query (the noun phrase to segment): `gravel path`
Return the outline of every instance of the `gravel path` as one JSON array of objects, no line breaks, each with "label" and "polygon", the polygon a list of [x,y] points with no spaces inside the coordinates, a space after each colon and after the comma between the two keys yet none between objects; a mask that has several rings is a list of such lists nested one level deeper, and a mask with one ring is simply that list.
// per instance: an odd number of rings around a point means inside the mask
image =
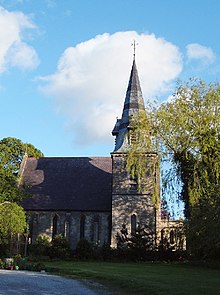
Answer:
[{"label": "gravel path", "polygon": [[0,295],[49,295],[111,295],[100,285],[94,284],[93,288],[83,283],[76,280],[68,279],[58,276],[54,275],[50,275],[46,273],[42,273],[26,271],[20,271],[0,270]]}]

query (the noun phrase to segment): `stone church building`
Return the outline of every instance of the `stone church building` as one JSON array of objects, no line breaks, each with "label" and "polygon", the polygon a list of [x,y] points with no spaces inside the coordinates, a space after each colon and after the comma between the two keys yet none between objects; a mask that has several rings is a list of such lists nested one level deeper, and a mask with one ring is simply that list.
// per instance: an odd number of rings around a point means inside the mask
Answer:
[{"label": "stone church building", "polygon": [[[141,110],[145,110],[135,59],[134,59],[131,71],[121,119],[117,119],[111,135],[115,136],[115,147],[110,157],[60,157],[30,158],[24,157],[20,169],[20,181],[32,196],[24,200],[22,204],[27,213],[30,233],[30,239],[33,243],[39,235],[45,235],[52,239],[56,234],[61,234],[68,239],[72,248],[76,247],[78,241],[83,238],[95,244],[101,245],[107,243],[114,247],[116,246],[116,235],[122,227],[125,223],[129,232],[134,231],[138,222],[148,226],[155,234],[155,241],[159,241],[162,230],[169,228],[172,224],[166,219],[161,219],[161,210],[153,205],[152,198],[155,184],[159,192],[160,188],[159,170],[155,168],[151,174],[146,175],[147,189],[143,192],[138,192],[136,182],[130,175],[126,168],[126,157],[131,141],[128,135],[130,121],[132,116],[137,114]],[[144,155],[149,161],[154,163],[158,161],[157,154],[149,152]]]}]

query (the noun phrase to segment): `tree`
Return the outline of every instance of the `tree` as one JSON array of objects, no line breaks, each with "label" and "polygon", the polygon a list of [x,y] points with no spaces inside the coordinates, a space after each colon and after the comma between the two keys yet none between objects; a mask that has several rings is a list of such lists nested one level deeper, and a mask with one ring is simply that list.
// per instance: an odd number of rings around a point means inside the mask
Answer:
[{"label": "tree", "polygon": [[18,172],[21,162],[25,153],[30,157],[43,157],[43,153],[32,145],[32,144],[28,143],[28,144],[24,143],[20,140],[15,138],[7,137],[9,138],[3,138],[0,142],[0,168],[4,168],[5,170],[9,171],[14,174]]},{"label": "tree", "polygon": [[5,201],[13,202],[17,202],[24,198],[26,195],[19,187],[18,188],[16,176],[12,174],[8,171],[4,169],[0,169],[0,203],[4,202]]},{"label": "tree", "polygon": [[1,246],[5,243],[6,245],[10,243],[10,253],[12,249],[13,239],[16,234],[20,234],[27,230],[26,218],[24,210],[18,205],[15,203],[19,202],[27,196],[24,190],[20,189],[18,185],[18,173],[20,165],[24,155],[26,154],[29,156],[42,157],[43,155],[40,151],[30,144],[24,144],[21,140],[14,138],[8,137],[0,140],[0,242]]},{"label": "tree", "polygon": [[24,233],[26,231],[28,227],[26,221],[26,215],[22,207],[16,204],[16,203],[9,202],[5,202],[0,204],[0,243],[10,244],[10,251],[11,253],[13,239],[15,235]]},{"label": "tree", "polygon": [[24,198],[27,195],[23,191],[18,188],[17,181],[17,176],[21,162],[26,152],[27,156],[39,157],[43,157],[43,154],[31,144],[24,144],[20,139],[12,138],[8,137],[0,140],[0,202],[8,201],[12,202],[13,201],[17,202]]},{"label": "tree", "polygon": [[205,192],[208,193],[211,187],[219,185],[220,157],[220,143],[219,139],[220,123],[220,88],[219,84],[214,84],[206,85],[203,81],[191,80],[190,81],[178,87],[171,102],[162,105],[156,113],[154,122],[156,127],[158,136],[161,140],[166,149],[166,154],[170,155],[174,166],[176,174],[182,182],[182,189],[181,196],[186,205],[185,212],[188,218],[191,212],[191,206],[198,204],[199,200],[203,197]]},{"label": "tree", "polygon": [[[139,191],[143,191],[150,181],[144,176],[154,174],[157,169],[159,168],[158,165],[159,162],[157,156],[156,158],[146,157],[147,154],[154,154],[158,152],[158,143],[156,135],[157,135],[152,115],[154,115],[150,112],[140,111],[136,116],[132,116],[130,125],[129,126],[129,132],[128,137],[133,139],[129,151],[127,155],[127,162],[126,167],[130,174],[132,178],[136,180]],[[157,207],[159,204],[159,192],[156,183],[153,183],[154,187],[153,198],[153,204]]]},{"label": "tree", "polygon": [[117,246],[118,251],[119,249],[120,256],[125,256],[125,258],[139,260],[152,259],[154,255],[153,254],[156,248],[155,241],[155,233],[152,231],[153,230],[145,225],[142,226],[140,223],[138,223],[136,229],[129,234],[127,229],[126,224],[123,224],[121,230],[116,234]]},{"label": "tree", "polygon": [[[185,214],[190,229],[188,233],[188,239],[191,249],[191,253],[202,256],[220,255],[220,234],[218,229],[220,228],[220,185],[219,181],[220,163],[220,143],[219,139],[220,125],[220,86],[218,83],[208,84],[200,80],[191,79],[191,80],[178,86],[170,101],[161,105],[159,109],[152,113],[150,119],[152,124],[145,126],[140,120],[139,123],[142,131],[139,135],[139,142],[142,142],[142,134],[150,136],[149,125],[153,126],[152,129],[155,143],[154,147],[160,154],[161,158],[169,158],[172,163],[172,167],[165,176],[163,180],[166,190],[166,194],[172,194],[181,187],[179,197],[185,202]],[[138,173],[142,173],[142,170],[134,163],[138,160],[133,160],[133,164]],[[200,249],[200,253],[196,253],[196,246]],[[136,157],[141,157],[140,153],[136,153]],[[132,152],[132,148],[129,156],[133,157]],[[177,181],[174,184],[172,180]],[[128,168],[132,165],[129,163]]]}]

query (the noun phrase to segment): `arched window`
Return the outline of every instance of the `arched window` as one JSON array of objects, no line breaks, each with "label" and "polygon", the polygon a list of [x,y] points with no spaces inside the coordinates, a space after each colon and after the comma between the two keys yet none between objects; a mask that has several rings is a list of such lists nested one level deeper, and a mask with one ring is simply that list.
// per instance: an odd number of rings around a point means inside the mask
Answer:
[{"label": "arched window", "polygon": [[85,219],[86,219],[85,215],[81,215],[80,220],[80,239],[83,239],[85,236]]},{"label": "arched window", "polygon": [[134,234],[136,233],[137,219],[136,214],[132,214],[131,217],[131,233]]},{"label": "arched window", "polygon": [[171,230],[170,233],[170,244],[174,244],[174,239],[175,241],[174,236],[174,230]]},{"label": "arched window", "polygon": [[111,243],[111,238],[112,224],[112,215],[109,215],[108,218],[108,241],[107,241],[110,246]]},{"label": "arched window", "polygon": [[163,228],[161,231],[161,241],[162,245],[164,245],[165,235],[165,231]]},{"label": "arched window", "polygon": [[138,188],[138,181],[136,176],[134,177],[130,176],[130,191],[133,192],[137,192]]},{"label": "arched window", "polygon": [[58,223],[58,216],[56,213],[55,216],[53,218],[52,235],[52,238],[54,238],[54,236],[58,234],[58,225],[57,227]]},{"label": "arched window", "polygon": [[27,221],[29,228],[29,238],[32,244],[33,235],[34,223],[34,219],[33,221],[34,217],[35,216],[28,215],[27,217]]},{"label": "arched window", "polygon": [[66,220],[64,224],[64,237],[68,240],[69,240],[70,226],[69,221]]},{"label": "arched window", "polygon": [[95,216],[93,226],[93,242],[97,243],[95,244],[99,243],[99,229],[100,225],[99,216]]}]

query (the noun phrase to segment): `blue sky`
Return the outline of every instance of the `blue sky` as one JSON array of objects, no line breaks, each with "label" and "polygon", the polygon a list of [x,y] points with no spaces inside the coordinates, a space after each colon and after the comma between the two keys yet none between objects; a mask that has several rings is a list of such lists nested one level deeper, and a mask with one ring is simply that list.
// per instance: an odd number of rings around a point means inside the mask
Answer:
[{"label": "blue sky", "polygon": [[110,1],[98,0],[0,0],[0,137],[14,137],[33,144],[47,156],[108,156],[113,149],[114,139],[111,134],[116,118],[121,116],[124,99],[132,62],[132,49],[131,44],[135,38],[137,43],[136,58],[143,94],[146,101],[157,99],[161,102],[166,100],[172,93],[177,79],[185,80],[191,77],[198,77],[208,81],[219,81],[220,69],[220,44],[219,40],[220,24],[220,0],[114,0]]}]

